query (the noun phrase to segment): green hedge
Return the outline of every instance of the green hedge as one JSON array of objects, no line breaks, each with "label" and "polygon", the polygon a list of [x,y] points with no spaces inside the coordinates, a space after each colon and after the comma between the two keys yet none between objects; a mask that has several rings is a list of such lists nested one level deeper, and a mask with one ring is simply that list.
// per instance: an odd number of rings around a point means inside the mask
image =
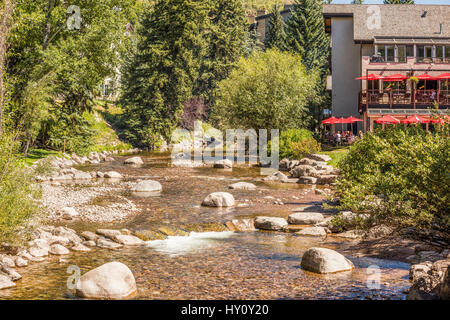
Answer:
[{"label": "green hedge", "polygon": [[404,227],[409,226],[424,229],[432,227],[437,228],[449,233],[450,227],[450,218],[449,203],[450,185],[449,128],[438,128],[437,132],[428,133],[420,127],[408,127],[398,126],[394,128],[366,135],[364,139],[354,144],[350,149],[346,157],[340,161],[338,165],[341,170],[341,178],[337,184],[337,193],[340,197],[341,209],[349,209],[358,213],[369,213],[373,223],[386,223]]}]

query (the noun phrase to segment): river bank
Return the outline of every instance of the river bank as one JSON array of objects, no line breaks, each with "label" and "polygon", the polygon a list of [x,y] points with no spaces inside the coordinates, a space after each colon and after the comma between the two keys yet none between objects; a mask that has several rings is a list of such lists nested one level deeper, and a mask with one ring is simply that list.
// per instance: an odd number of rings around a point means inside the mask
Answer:
[{"label": "river bank", "polygon": [[[322,206],[332,187],[264,181],[257,167],[235,167],[231,169],[215,169],[211,167],[191,168],[171,167],[169,154],[145,154],[140,154],[144,161],[138,165],[124,165],[124,161],[132,156],[115,156],[113,161],[76,166],[77,170],[96,175],[96,179],[90,179],[82,182],[71,179],[44,182],[44,202],[54,213],[48,216],[48,222],[73,229],[83,245],[91,250],[84,252],[72,250],[69,254],[45,256],[44,261],[16,268],[24,277],[15,283],[17,287],[0,291],[0,296],[8,299],[33,298],[74,298],[74,292],[67,288],[67,266],[78,265],[82,273],[109,261],[121,261],[131,268],[136,279],[139,299],[171,299],[175,298],[236,299],[312,299],[316,298],[377,299],[404,299],[410,284],[408,277],[411,262],[406,258],[420,254],[420,242],[409,241],[390,243],[391,249],[362,241],[356,234],[341,235],[329,233],[319,236],[307,236],[296,233],[313,225],[291,225],[284,231],[254,231],[250,223],[242,223],[262,216],[286,219],[295,212],[320,212],[325,220],[336,213]],[[356,265],[353,271],[327,275],[315,275],[300,268],[300,258],[307,249],[315,246],[326,247],[344,254]],[[137,245],[106,248],[109,242],[118,242],[98,233],[100,228],[118,230],[119,234],[137,236],[144,242]],[[200,205],[207,195],[217,191],[231,193],[236,203],[231,207],[213,208]],[[133,186],[145,179],[157,180],[162,186],[162,192],[144,197],[131,191]],[[379,265],[381,272],[381,289],[376,292],[368,288],[366,268],[371,265]],[[240,181],[254,184],[255,190],[230,189],[229,186]],[[114,172],[121,175],[123,179],[99,178],[97,173]],[[86,231],[103,239],[98,246],[98,239],[88,240]],[[46,232],[62,234],[68,229],[59,228],[57,232],[51,230]],[[64,208],[72,208],[77,214],[70,216]],[[87,246],[87,241],[95,241],[94,246]],[[442,250],[436,254],[444,256]],[[246,225],[248,230],[239,229]],[[203,236],[197,232],[207,232]]]}]

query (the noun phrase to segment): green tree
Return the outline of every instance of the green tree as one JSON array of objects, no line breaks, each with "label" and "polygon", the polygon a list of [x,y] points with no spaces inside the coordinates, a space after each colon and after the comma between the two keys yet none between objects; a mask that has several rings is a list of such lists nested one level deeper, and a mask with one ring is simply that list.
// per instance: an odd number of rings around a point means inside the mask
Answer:
[{"label": "green tree", "polygon": [[330,40],[325,31],[324,21],[322,13],[322,2],[318,0],[296,0],[294,5],[291,10],[292,16],[286,21],[286,33],[288,50],[299,54],[302,58],[304,65],[310,70],[318,68],[324,71],[327,69],[330,46]]},{"label": "green tree", "polygon": [[271,11],[271,16],[269,20],[268,30],[265,41],[265,47],[269,49],[272,48],[277,48],[281,50],[285,49],[286,36],[285,31],[285,24],[281,15],[281,5],[274,5]]},{"label": "green tree", "polygon": [[284,53],[273,48],[264,52],[255,52],[248,58],[241,58],[236,69],[232,71],[230,77],[222,81],[219,86],[217,103],[213,106],[212,117],[218,126],[224,129],[228,128],[259,129],[278,129],[283,130],[293,128],[303,128],[309,124],[308,103],[314,99],[316,82],[319,78],[317,72],[308,72],[299,60],[298,56],[290,53]]},{"label": "green tree", "polygon": [[354,212],[369,214],[372,222],[376,224],[383,223],[399,226],[411,226],[421,229],[427,229],[431,227],[441,228],[450,239],[450,217],[448,207],[450,191],[450,171],[449,166],[450,156],[449,151],[450,143],[448,126],[438,127],[434,133],[427,132],[419,126],[412,126],[405,129],[402,125],[395,128],[380,130],[366,136],[360,141],[351,147],[346,157],[338,163],[341,173],[341,177],[337,183],[337,193],[340,197],[341,209],[350,210]]},{"label": "green tree", "polygon": [[364,0],[353,0],[352,3],[353,4],[363,4]]},{"label": "green tree", "polygon": [[414,0],[384,0],[384,4],[414,4]]},{"label": "green tree", "polygon": [[124,117],[125,130],[124,135],[135,145],[153,146],[161,136],[167,140],[170,136],[172,129],[178,124],[184,108],[183,103],[190,99],[194,88],[198,81],[203,60],[208,54],[208,41],[206,32],[209,28],[209,15],[211,8],[210,3],[200,0],[160,0],[153,7],[148,9],[145,14],[138,32],[139,41],[135,53],[125,66],[123,74],[123,95],[121,101],[125,108]]},{"label": "green tree", "polygon": [[201,67],[198,83],[193,91],[193,96],[202,96],[208,105],[214,103],[214,92],[219,82],[227,77],[236,64],[240,56],[244,53],[245,36],[247,25],[244,8],[241,0],[210,0],[211,8],[209,13],[210,21],[206,35],[207,44],[208,48],[205,56],[202,60],[203,64]]},{"label": "green tree", "polygon": [[[55,0],[25,0],[18,2],[14,15],[15,24],[11,32],[10,45],[8,52],[8,70],[13,88],[9,113],[16,127],[21,123],[24,129],[23,136],[25,151],[30,142],[38,137],[44,145],[50,146],[50,141],[62,141],[59,145],[52,145],[52,147],[61,148],[64,140],[49,135],[60,131],[56,126],[68,126],[62,131],[68,131],[68,137],[76,140],[78,131],[83,128],[82,113],[91,109],[93,99],[97,94],[99,86],[107,76],[114,76],[116,68],[121,62],[121,54],[129,42],[125,32],[125,25],[134,19],[135,7],[135,0],[74,0],[69,4],[80,7],[80,25],[67,23],[78,19],[77,12],[67,13],[69,3]],[[61,117],[54,121],[55,114]]]}]

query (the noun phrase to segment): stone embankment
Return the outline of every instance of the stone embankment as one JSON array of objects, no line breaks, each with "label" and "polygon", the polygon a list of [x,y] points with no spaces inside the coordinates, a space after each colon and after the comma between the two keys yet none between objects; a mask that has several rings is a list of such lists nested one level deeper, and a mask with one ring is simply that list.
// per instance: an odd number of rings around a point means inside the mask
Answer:
[{"label": "stone embankment", "polygon": [[[272,181],[286,183],[311,184],[324,185],[333,184],[339,174],[339,170],[330,165],[326,164],[332,159],[329,156],[320,154],[311,154],[300,160],[293,160],[285,159],[281,160],[279,165],[280,171],[276,172],[272,175],[264,179],[264,181]],[[281,171],[289,172],[289,177]]]}]

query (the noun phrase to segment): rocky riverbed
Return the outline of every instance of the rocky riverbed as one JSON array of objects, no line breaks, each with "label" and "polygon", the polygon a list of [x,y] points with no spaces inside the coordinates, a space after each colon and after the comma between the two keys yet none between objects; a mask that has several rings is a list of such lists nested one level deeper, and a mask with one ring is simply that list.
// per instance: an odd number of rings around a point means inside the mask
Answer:
[{"label": "rocky riverbed", "polygon": [[[48,177],[38,177],[43,186],[43,203],[47,208],[46,226],[39,228],[25,250],[1,255],[3,289],[0,296],[7,299],[42,298],[63,299],[77,296],[93,298],[92,293],[83,293],[67,286],[69,267],[74,266],[83,274],[109,262],[123,262],[133,275],[133,282],[129,278],[129,273],[119,265],[111,265],[121,270],[122,292],[110,292],[112,298],[125,298],[133,290],[135,281],[137,290],[132,296],[139,299],[229,299],[318,299],[404,299],[411,284],[409,277],[410,263],[446,260],[449,253],[440,247],[425,247],[422,243],[404,239],[388,228],[374,228],[362,242],[362,234],[351,229],[335,230],[329,221],[337,214],[351,221],[353,214],[323,208],[323,203],[333,187],[328,184],[319,186],[301,183],[305,173],[316,179],[338,173],[324,163],[328,159],[310,159],[294,165],[291,175],[297,175],[295,183],[286,183],[282,173],[276,173],[268,179],[260,176],[260,168],[243,166],[234,167],[227,162],[190,167],[172,166],[169,154],[145,154],[121,156],[104,153],[84,158],[74,157],[54,163],[57,170]],[[367,284],[368,266],[377,266],[380,272],[379,287],[376,291]],[[312,247],[331,249],[341,258],[341,265],[329,266],[327,252],[308,253]],[[441,266],[428,287],[436,292],[436,284],[443,279]],[[316,270],[334,270],[322,275],[315,274]],[[430,276],[435,268],[427,265]],[[108,298],[102,291],[97,298]],[[392,238],[382,245],[387,236]]]}]

